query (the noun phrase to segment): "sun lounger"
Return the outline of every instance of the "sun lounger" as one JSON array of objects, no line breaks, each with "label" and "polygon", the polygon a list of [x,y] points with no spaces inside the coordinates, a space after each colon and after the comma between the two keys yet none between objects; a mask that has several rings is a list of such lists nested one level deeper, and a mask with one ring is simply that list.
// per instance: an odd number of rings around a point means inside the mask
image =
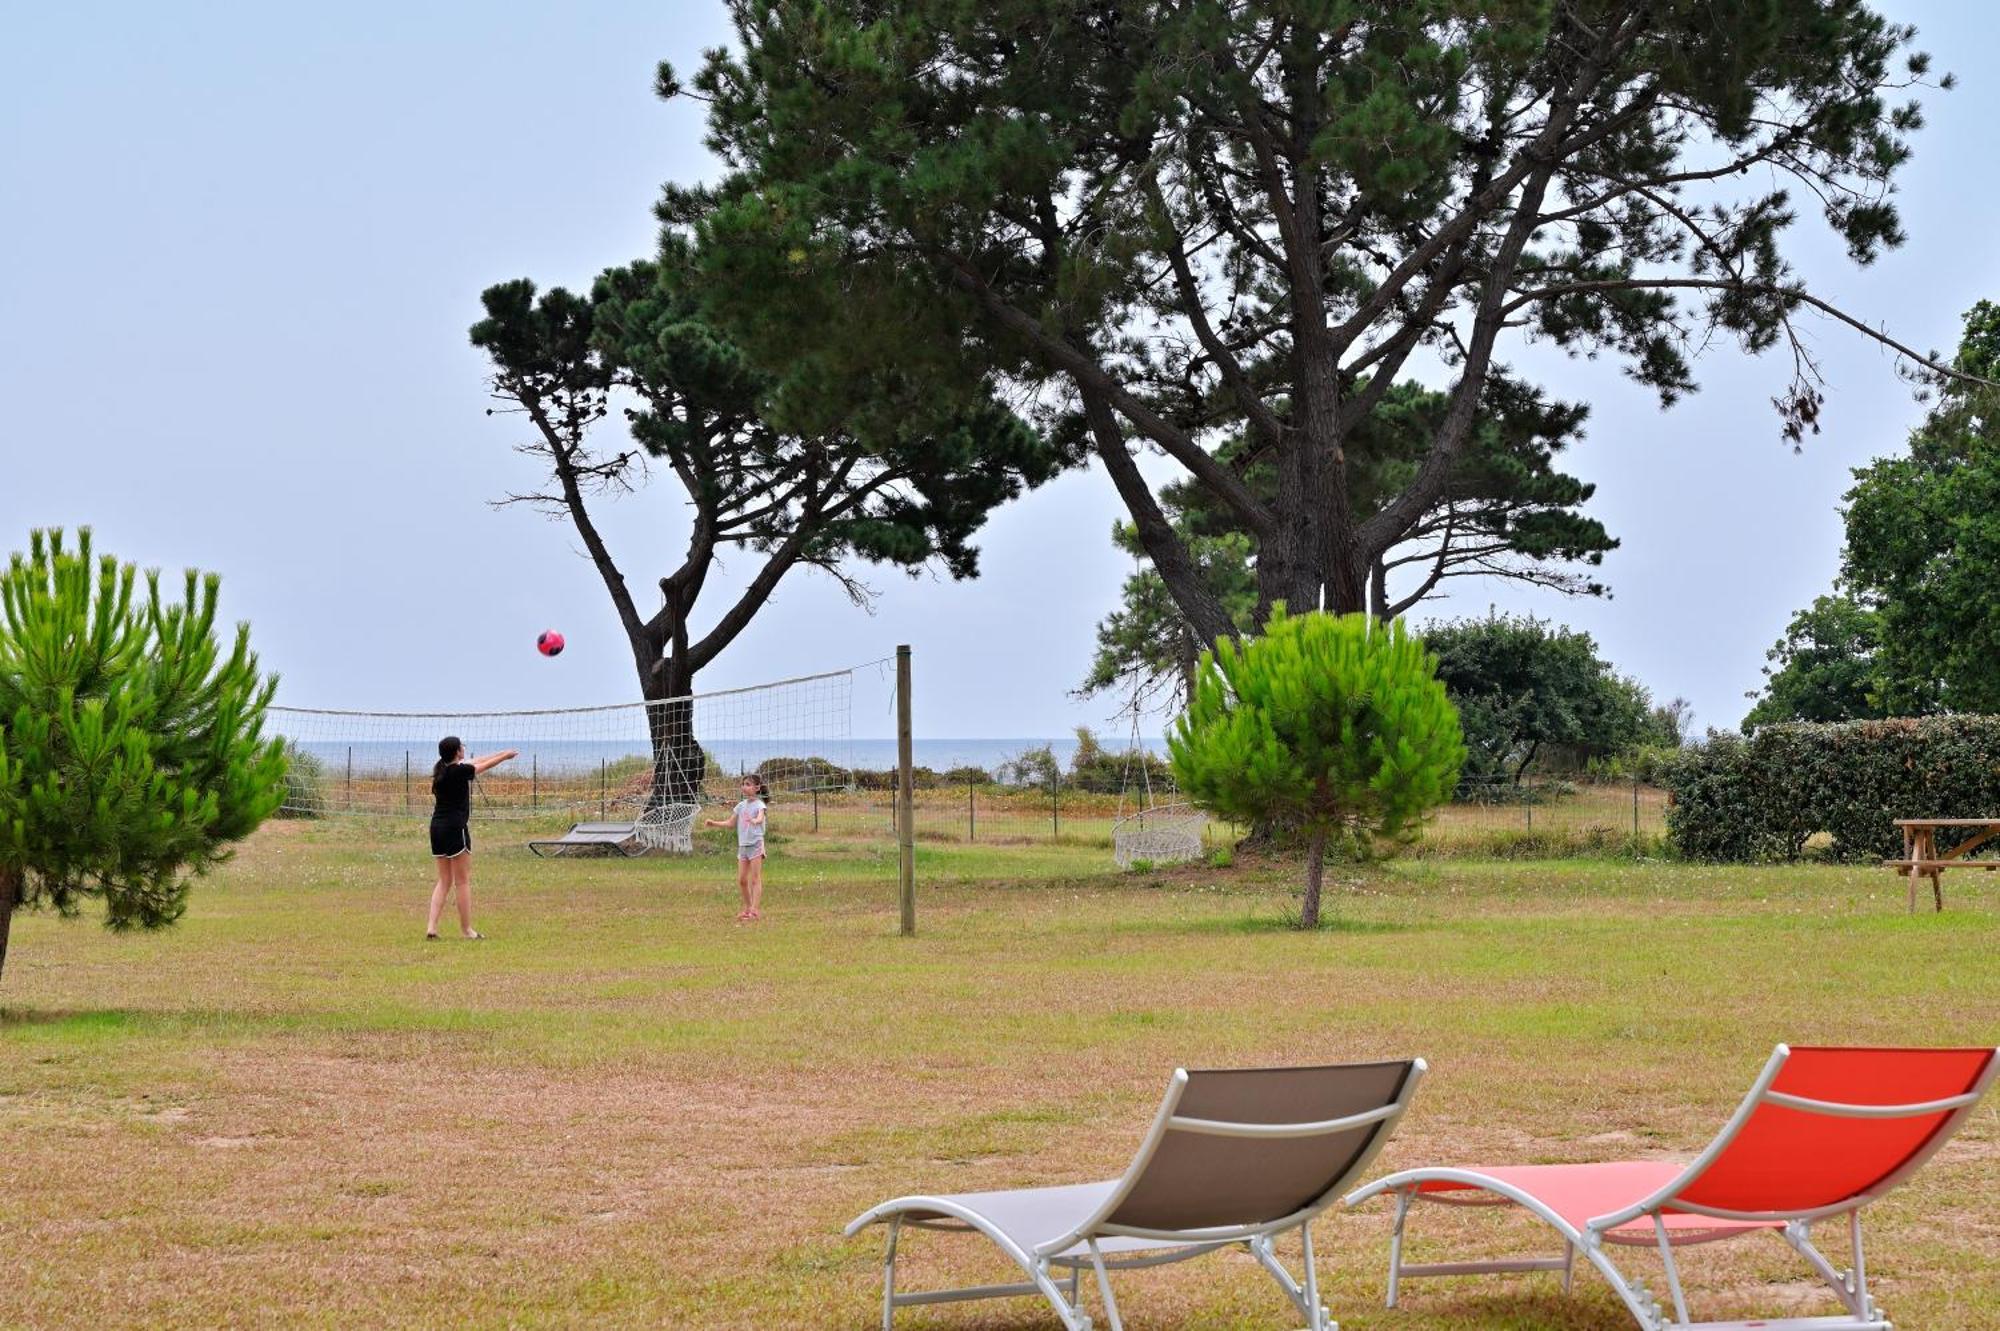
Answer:
[{"label": "sun lounger", "polygon": [[[1962,1124],[2000,1067],[1996,1049],[1790,1048],[1780,1045],[1729,1122],[1704,1152],[1687,1165],[1656,1161],[1498,1168],[1425,1168],[1393,1174],[1347,1196],[1352,1205],[1386,1193],[1395,1196],[1387,1304],[1396,1306],[1400,1281],[1407,1277],[1541,1270],[1561,1271],[1566,1291],[1578,1252],[1603,1274],[1645,1331],[1693,1327],[1716,1331],[1890,1330],[1867,1288],[1859,1211],[1919,1168]],[[1677,1247],[1775,1230],[1811,1267],[1847,1311],[1838,1316],[1690,1323],[1675,1257]],[[1456,1205],[1516,1205],[1551,1225],[1566,1241],[1561,1257],[1410,1265],[1401,1259],[1405,1223],[1414,1200]],[[1675,1320],[1670,1321],[1641,1281],[1625,1275],[1609,1254],[1614,1245],[1654,1246],[1662,1259]],[[1842,1273],[1809,1241],[1812,1222],[1845,1217],[1853,1269]]]},{"label": "sun lounger", "polygon": [[[1240,1243],[1270,1272],[1312,1331],[1337,1331],[1320,1300],[1309,1225],[1372,1160],[1411,1100],[1426,1065],[1414,1060],[1324,1067],[1175,1072],[1146,1136],[1121,1178],[1083,1185],[898,1198],[871,1209],[846,1226],[850,1236],[873,1224],[887,1225],[882,1304],[885,1331],[899,1307],[989,1298],[1040,1295],[1053,1307],[1067,1331],[1089,1331],[1092,1323],[1081,1307],[1081,1272],[1092,1268],[1110,1329],[1122,1328],[1108,1272],[1171,1263]],[[977,1232],[993,1242],[1028,1278],[1022,1283],[911,1293],[896,1290],[897,1245],[904,1229]],[[1273,1239],[1296,1229],[1303,1243],[1303,1281],[1294,1278],[1274,1254]]]},{"label": "sun lounger", "polygon": [[647,848],[641,837],[639,825],[633,822],[587,822],[574,824],[562,837],[529,841],[528,846],[536,856],[562,856],[578,854],[617,854],[630,857],[643,854]]}]

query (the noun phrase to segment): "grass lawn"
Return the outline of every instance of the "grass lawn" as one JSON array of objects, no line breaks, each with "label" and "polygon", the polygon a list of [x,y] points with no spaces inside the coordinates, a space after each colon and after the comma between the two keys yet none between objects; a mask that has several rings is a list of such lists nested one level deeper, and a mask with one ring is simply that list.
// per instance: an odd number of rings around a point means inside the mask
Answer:
[{"label": "grass lawn", "polygon": [[[892,846],[799,839],[777,843],[763,925],[736,927],[732,863],[711,845],[691,861],[534,861],[486,824],[476,875],[483,944],[420,940],[429,869],[419,829],[332,823],[271,825],[196,894],[186,920],[165,934],[115,937],[90,922],[18,917],[0,1007],[0,1325],[556,1325],[866,1327],[879,1323],[879,1241],[839,1237],[846,1218],[892,1194],[1087,1180],[1119,1172],[1173,1067],[1425,1055],[1434,1069],[1381,1165],[1582,1160],[1690,1153],[1706,1142],[1777,1042],[1991,1043],[2000,1038],[2000,901],[1983,878],[1952,880],[1947,914],[1905,915],[1900,885],[1881,869],[1418,859],[1330,884],[1341,927],[1307,937],[1282,928],[1290,871],[1259,866],[1115,876],[1099,847],[922,845],[920,937],[896,938]],[[1870,1272],[1889,1314],[1911,1328],[2000,1328],[2000,1103],[1992,1103],[1911,1185],[1871,1212]],[[1387,1209],[1329,1216],[1318,1229],[1328,1303],[1348,1331],[1629,1327],[1594,1275],[1565,1300],[1549,1275],[1413,1282],[1398,1312],[1380,1308]],[[1121,1278],[1120,1303],[1133,1329],[1289,1328],[1297,1318],[1249,1258],[1232,1255]],[[1688,1252],[1683,1265],[1697,1317],[1833,1312],[1780,1241],[1760,1237]],[[1541,1232],[1501,1215],[1427,1211],[1412,1220],[1412,1257],[1554,1251]],[[907,1287],[1008,1278],[980,1241],[919,1233],[905,1242]],[[1053,1327],[1035,1302],[912,1309],[898,1327]]]}]

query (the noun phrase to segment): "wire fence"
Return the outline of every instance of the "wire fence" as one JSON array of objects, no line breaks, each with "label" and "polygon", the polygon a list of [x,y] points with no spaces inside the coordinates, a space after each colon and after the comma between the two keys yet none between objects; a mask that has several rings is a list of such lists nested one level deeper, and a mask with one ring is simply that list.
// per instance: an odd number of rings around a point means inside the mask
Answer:
[{"label": "wire fence", "polygon": [[[1637,781],[1577,781],[1531,777],[1516,781],[1468,782],[1456,798],[1436,811],[1418,835],[1418,849],[1443,854],[1539,845],[1592,847],[1657,839],[1665,834],[1666,791]],[[1060,779],[1024,786],[979,779],[918,781],[913,798],[914,833],[918,843],[1112,845],[1115,826],[1184,807],[1170,780],[1155,777],[1148,791],[1107,791]],[[895,834],[894,790],[857,787],[777,797],[771,807],[773,825],[791,833],[862,838]],[[1243,830],[1212,820],[1203,839],[1212,847],[1229,846]]]}]

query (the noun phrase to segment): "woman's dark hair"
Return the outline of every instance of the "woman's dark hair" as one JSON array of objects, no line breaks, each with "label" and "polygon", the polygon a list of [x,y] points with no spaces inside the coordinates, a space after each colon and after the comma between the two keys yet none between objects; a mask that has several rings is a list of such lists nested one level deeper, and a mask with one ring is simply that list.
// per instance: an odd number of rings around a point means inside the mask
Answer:
[{"label": "woman's dark hair", "polygon": [[438,746],[439,758],[433,769],[433,789],[436,793],[436,784],[449,766],[456,762],[463,748],[462,742],[458,736],[447,736],[440,740]]}]

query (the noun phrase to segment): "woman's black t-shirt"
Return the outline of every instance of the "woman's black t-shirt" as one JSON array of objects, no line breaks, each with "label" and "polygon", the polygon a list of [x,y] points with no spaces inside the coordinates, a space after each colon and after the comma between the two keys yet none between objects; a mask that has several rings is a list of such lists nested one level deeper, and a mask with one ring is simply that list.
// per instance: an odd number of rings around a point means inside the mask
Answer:
[{"label": "woman's black t-shirt", "polygon": [[434,820],[469,822],[471,784],[477,776],[472,763],[460,762],[447,765],[433,780],[433,791],[435,799]]}]

